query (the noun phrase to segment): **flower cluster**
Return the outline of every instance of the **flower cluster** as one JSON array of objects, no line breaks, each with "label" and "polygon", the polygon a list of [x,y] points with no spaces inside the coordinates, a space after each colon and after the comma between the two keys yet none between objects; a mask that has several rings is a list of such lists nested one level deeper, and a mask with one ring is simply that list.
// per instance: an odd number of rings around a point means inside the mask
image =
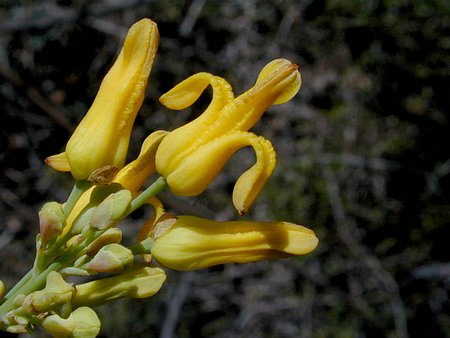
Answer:
[{"label": "flower cluster", "polygon": [[[276,166],[276,153],[270,141],[248,131],[271,105],[288,102],[301,87],[301,77],[297,66],[285,59],[274,59],[262,69],[253,87],[236,98],[229,83],[222,78],[208,73],[198,73],[188,78],[160,97],[160,102],[169,109],[183,109],[193,104],[207,87],[212,87],[212,101],[199,117],[173,131],[155,131],[146,138],[136,159],[125,165],[125,159],[135,118],[144,98],[148,79],[158,46],[159,36],[156,24],[148,19],[143,19],[132,26],[116,61],[104,79],[93,104],[68,141],[64,152],[47,158],[46,163],[55,170],[69,172],[75,180],[74,189],[65,203],[47,202],[39,213],[40,232],[36,240],[37,253],[34,266],[26,276],[5,294],[5,287],[1,282],[0,328],[12,332],[27,332],[39,325],[55,337],[96,337],[100,330],[100,321],[91,307],[124,297],[145,298],[157,293],[167,278],[163,268],[186,271],[201,269],[224,263],[243,263],[305,254],[313,251],[319,242],[314,232],[302,226],[282,221],[262,222],[238,221],[220,222],[192,216],[167,213],[156,195],[165,188],[179,196],[195,196],[202,193],[220,172],[231,156],[242,147],[251,146],[255,152],[257,162],[237,180],[233,193],[233,204],[240,215],[246,214]],[[136,243],[129,245],[123,243],[119,223],[132,212],[143,205],[153,205],[154,214],[139,230]],[[92,276],[89,282],[69,283],[66,276]],[[143,186],[153,173],[160,176],[148,187]]]}]

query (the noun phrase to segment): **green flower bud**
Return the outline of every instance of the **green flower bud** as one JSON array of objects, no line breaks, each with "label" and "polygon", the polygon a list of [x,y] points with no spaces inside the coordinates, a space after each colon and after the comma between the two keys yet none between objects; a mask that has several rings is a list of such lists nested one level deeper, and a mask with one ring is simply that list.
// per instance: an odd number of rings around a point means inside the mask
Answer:
[{"label": "green flower bud", "polygon": [[41,237],[42,242],[44,243],[54,239],[61,234],[65,220],[64,212],[62,205],[56,202],[46,202],[39,212],[40,231]]},{"label": "green flower bud", "polygon": [[18,334],[21,333],[27,333],[27,332],[26,328],[22,325],[15,325],[11,326],[8,326],[6,329],[7,332]]},{"label": "green flower bud", "polygon": [[44,319],[42,323],[42,327],[49,333],[50,333],[52,337],[59,338],[66,338],[70,336],[74,329],[74,322],[72,314],[66,319],[64,319],[59,316],[55,314],[49,316]]},{"label": "green flower bud", "polygon": [[101,273],[116,273],[122,271],[125,266],[130,265],[133,261],[133,253],[128,249],[121,245],[116,243],[112,243],[104,246],[98,252],[90,262],[81,267],[81,268]]},{"label": "green flower bud", "polygon": [[101,323],[95,311],[88,307],[80,307],[75,310],[72,314],[75,325],[74,329],[70,337],[75,338],[93,338],[97,336],[100,331]]},{"label": "green flower bud", "polygon": [[100,330],[101,323],[96,313],[91,308],[85,307],[80,307],[71,313],[67,319],[64,319],[57,315],[52,315],[44,319],[41,326],[54,337],[57,338],[93,338],[97,336]]},{"label": "green flower bud", "polygon": [[76,286],[76,292],[74,293],[72,303],[74,307],[81,306],[96,306],[117,299],[126,297],[137,298],[147,298],[157,293],[166,279],[166,274],[162,269],[154,267],[144,267],[112,277],[98,280],[82,284]]},{"label": "green flower bud", "polygon": [[88,208],[81,213],[76,219],[73,224],[70,230],[71,235],[72,234],[78,234],[82,233],[83,229],[84,229],[89,226],[90,221],[92,216],[95,209],[95,207],[90,207],[92,208]]},{"label": "green flower bud", "polygon": [[88,246],[86,253],[91,256],[95,255],[99,250],[107,244],[116,243],[120,243],[122,239],[122,231],[118,228],[113,227],[115,228],[110,228],[108,229]]},{"label": "green flower bud", "polygon": [[131,191],[124,189],[110,195],[103,200],[94,211],[90,221],[90,225],[94,228],[101,230],[112,226],[116,222],[121,220],[128,208],[132,199]]},{"label": "green flower bud", "polygon": [[33,314],[42,312],[53,311],[65,318],[71,313],[71,307],[72,295],[74,290],[73,287],[64,280],[59,273],[52,271],[47,275],[46,285],[44,289],[39,291],[34,292],[25,297],[23,304],[23,308],[28,312]]}]

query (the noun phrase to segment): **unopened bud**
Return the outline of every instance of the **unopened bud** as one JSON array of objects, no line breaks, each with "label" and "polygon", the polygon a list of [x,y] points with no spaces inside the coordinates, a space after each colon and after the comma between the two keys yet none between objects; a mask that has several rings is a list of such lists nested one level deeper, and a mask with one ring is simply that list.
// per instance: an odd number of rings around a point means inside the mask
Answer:
[{"label": "unopened bud", "polygon": [[86,253],[91,256],[93,256],[103,247],[108,244],[115,243],[120,243],[122,239],[122,231],[118,228],[114,227],[108,229],[88,246]]},{"label": "unopened bud", "polygon": [[90,220],[95,209],[95,207],[92,207],[85,210],[77,217],[72,226],[70,230],[71,235],[72,234],[78,234],[82,233],[83,229],[84,229],[89,225],[90,221]]},{"label": "unopened bud", "polygon": [[55,314],[49,316],[44,319],[42,323],[42,327],[49,333],[50,333],[52,337],[59,338],[66,338],[70,336],[74,329],[74,322],[72,314],[66,319],[64,319],[59,316]]},{"label": "unopened bud", "polygon": [[95,311],[88,307],[80,307],[75,310],[72,314],[75,324],[74,330],[73,331],[71,337],[76,338],[93,338],[97,336],[100,331],[101,323]]},{"label": "unopened bud", "polygon": [[117,299],[126,297],[135,298],[147,298],[157,293],[166,279],[166,274],[162,269],[154,267],[143,267],[138,269],[112,277],[97,280],[82,284],[76,286],[76,291],[73,297],[73,306],[96,306]]},{"label": "unopened bud", "polygon": [[46,202],[39,212],[40,231],[41,237],[42,242],[47,242],[55,238],[61,234],[65,220],[64,212],[62,205],[56,202]]},{"label": "unopened bud", "polygon": [[15,325],[11,326],[8,326],[6,329],[7,332],[18,334],[21,333],[25,333],[27,332],[26,328],[22,325]]},{"label": "unopened bud", "polygon": [[59,273],[52,271],[47,275],[46,285],[44,289],[30,294],[25,298],[23,307],[29,312],[34,313],[39,313],[49,311],[53,311],[63,317],[67,317],[70,313],[72,296],[74,290],[73,287],[64,280]]},{"label": "unopened bud", "polygon": [[91,308],[85,307],[80,307],[71,313],[67,319],[64,319],[57,315],[52,315],[44,319],[41,326],[54,337],[57,338],[93,338],[97,336],[100,330],[101,323],[96,313]]},{"label": "unopened bud", "polygon": [[101,248],[91,261],[83,266],[82,268],[93,271],[101,273],[103,272],[108,273],[116,273],[122,271],[124,267],[132,263],[134,258],[132,251],[117,243],[113,243],[105,246]]},{"label": "unopened bud", "polygon": [[115,222],[119,221],[128,209],[132,198],[131,192],[125,189],[124,189],[110,195],[103,200],[94,211],[90,221],[90,225],[95,228],[100,230],[112,226]]}]

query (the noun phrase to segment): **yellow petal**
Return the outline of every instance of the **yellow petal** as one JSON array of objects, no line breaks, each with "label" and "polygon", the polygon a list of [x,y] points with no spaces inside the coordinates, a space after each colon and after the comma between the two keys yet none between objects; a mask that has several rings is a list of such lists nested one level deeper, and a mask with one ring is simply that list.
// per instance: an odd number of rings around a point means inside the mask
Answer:
[{"label": "yellow petal", "polygon": [[[246,175],[251,177],[256,184],[258,176],[265,172],[266,167],[270,167],[270,172],[272,171],[274,163],[273,161],[266,162],[269,156],[265,156],[265,148],[261,145],[261,141],[256,135],[246,132],[235,132],[223,135],[200,147],[194,152],[183,160],[174,171],[168,174],[166,181],[172,192],[178,195],[185,196],[194,196],[203,192],[219,173],[232,155],[241,148],[250,145],[255,149],[257,157],[257,166],[251,170],[252,174]],[[250,194],[243,187],[240,194],[242,202],[247,200],[247,195],[244,199],[245,192],[250,198]],[[250,178],[242,180],[245,182],[251,182]],[[241,203],[240,207],[244,208],[245,203]],[[261,188],[255,185],[256,189]]]},{"label": "yellow petal", "polygon": [[318,240],[313,231],[302,226],[286,222],[250,222],[246,221],[224,222],[216,222],[191,216],[179,216],[176,224],[164,234],[156,240],[151,252],[154,258],[164,266],[172,269],[186,271],[202,269],[215,265],[234,262],[239,263],[245,263],[265,259],[271,259],[306,254],[317,248]]},{"label": "yellow petal", "polygon": [[151,199],[146,202],[151,205],[154,209],[154,211],[151,217],[145,223],[141,228],[138,234],[137,238],[137,242],[140,242],[144,240],[148,237],[148,235],[152,230],[155,224],[156,220],[158,220],[165,212],[164,206],[163,205],[161,201],[155,197],[152,197]]},{"label": "yellow petal", "polygon": [[184,109],[192,105],[200,96],[207,87],[211,84],[213,91],[213,95],[211,105],[214,109],[214,110],[219,109],[227,103],[234,97],[230,86],[227,81],[219,77],[205,72],[201,72],[193,75],[181,82],[169,91],[161,96],[159,100],[165,106],[171,109],[178,110]]},{"label": "yellow petal", "polygon": [[168,132],[164,131],[156,131],[149,135],[144,141],[138,158],[127,165],[119,171],[114,180],[114,182],[120,183],[124,188],[134,192],[138,191],[148,177],[155,172],[155,155],[159,145]]},{"label": "yellow petal", "polygon": [[104,79],[97,95],[90,109],[73,134],[66,147],[66,154],[71,167],[72,175],[77,179],[86,179],[94,169],[109,166],[122,167],[128,147],[132,126],[138,110],[142,103],[148,78],[153,62],[159,39],[158,31],[155,23],[148,19],[143,19],[131,27],[125,40],[123,48],[113,66]]},{"label": "yellow petal", "polygon": [[231,103],[224,108],[221,114],[220,125],[222,132],[229,130],[231,125],[233,130],[248,130],[259,120],[261,116],[271,105],[283,103],[287,101],[297,93],[301,84],[300,74],[298,70],[298,66],[285,59],[277,59],[265,66],[260,73],[254,86],[246,92],[239,96]]},{"label": "yellow petal", "polygon": [[69,172],[70,170],[70,166],[65,152],[63,152],[58,154],[50,156],[45,159],[45,163],[49,166],[55,170],[63,172]]},{"label": "yellow petal", "polygon": [[[281,95],[277,98],[273,104],[280,104],[284,103],[288,101],[297,94],[301,86],[301,76],[299,71],[297,71],[297,66],[293,64],[288,60],[280,58],[272,61],[263,68],[260,73],[257,79],[256,84],[261,84],[262,86],[265,81],[270,82],[275,81],[272,79],[276,78],[276,74],[282,74],[285,72],[289,72],[295,69],[287,79],[282,80],[288,84],[281,92]],[[279,85],[281,88],[281,83]]]},{"label": "yellow petal", "polygon": [[233,203],[235,207],[241,215],[244,215],[257,197],[262,189],[267,180],[271,175],[276,163],[276,154],[271,143],[266,139],[259,137],[256,139],[252,136],[252,145],[256,154],[256,163],[242,175],[240,177],[236,183],[233,192]]},{"label": "yellow petal", "polygon": [[207,73],[198,73],[183,81],[160,98],[161,103],[172,109],[182,109],[189,106],[195,102],[209,84],[213,89],[212,99],[210,104],[203,114],[187,124],[180,127],[169,134],[168,139],[162,142],[157,154],[157,164],[158,172],[169,172],[175,169],[181,160],[192,153],[195,149],[218,135],[212,127],[220,117],[221,109],[232,101],[234,97],[231,87],[225,79]]}]

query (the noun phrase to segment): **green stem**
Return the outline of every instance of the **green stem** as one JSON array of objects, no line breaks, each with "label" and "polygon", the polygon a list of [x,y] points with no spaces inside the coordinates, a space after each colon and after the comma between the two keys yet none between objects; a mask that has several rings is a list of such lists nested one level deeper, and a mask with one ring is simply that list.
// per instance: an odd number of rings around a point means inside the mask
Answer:
[{"label": "green stem", "polygon": [[77,181],[74,186],[64,207],[64,214],[66,218],[67,218],[70,213],[77,202],[83,193],[91,187],[91,183],[87,181]]},{"label": "green stem", "polygon": [[134,255],[141,254],[150,253],[151,249],[155,243],[155,241],[153,238],[149,237],[141,242],[128,247],[129,251],[130,249]]},{"label": "green stem", "polygon": [[15,292],[9,296],[6,300],[0,307],[0,316],[8,312],[13,309],[13,305],[14,301],[16,295],[21,294],[27,295],[41,288],[45,285],[46,278],[48,274],[52,271],[59,271],[62,267],[62,263],[55,262],[48,266],[42,273],[38,275],[33,277],[32,270],[19,282],[20,286],[15,288],[10,291],[14,290]]},{"label": "green stem", "polygon": [[16,291],[19,289],[32,278],[33,274],[33,272],[31,269],[27,274],[23,276],[21,280],[12,288],[8,291],[8,293],[4,296],[3,300],[5,300],[11,298],[16,295]]},{"label": "green stem", "polygon": [[153,197],[163,190],[167,187],[167,184],[163,177],[159,177],[156,181],[145,190],[141,193],[133,200],[132,201],[130,205],[130,209],[128,213],[128,215],[137,209],[144,204],[152,197]]}]

